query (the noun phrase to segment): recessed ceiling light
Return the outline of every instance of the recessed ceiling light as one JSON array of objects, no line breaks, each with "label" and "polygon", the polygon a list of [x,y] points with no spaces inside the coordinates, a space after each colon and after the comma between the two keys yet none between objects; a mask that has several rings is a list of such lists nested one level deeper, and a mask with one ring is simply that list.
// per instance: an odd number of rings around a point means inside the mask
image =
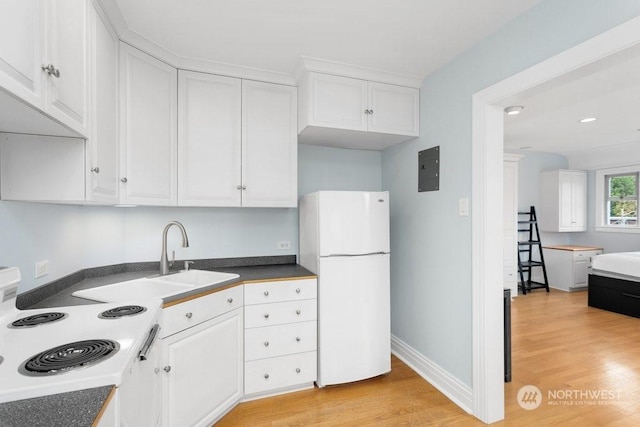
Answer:
[{"label": "recessed ceiling light", "polygon": [[593,117],[587,117],[589,118],[584,118],[578,121],[581,123],[588,123],[593,122],[597,120],[597,118]]},{"label": "recessed ceiling light", "polygon": [[504,109],[504,112],[508,115],[516,115],[520,113],[524,108],[523,106],[509,106]]}]

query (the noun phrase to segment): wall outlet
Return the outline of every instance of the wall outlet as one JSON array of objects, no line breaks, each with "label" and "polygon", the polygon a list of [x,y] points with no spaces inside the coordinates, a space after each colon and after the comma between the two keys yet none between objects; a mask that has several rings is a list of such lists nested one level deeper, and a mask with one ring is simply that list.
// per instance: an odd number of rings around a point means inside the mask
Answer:
[{"label": "wall outlet", "polygon": [[286,240],[284,241],[278,241],[277,244],[277,249],[280,250],[286,250],[291,249],[291,245],[290,241]]},{"label": "wall outlet", "polygon": [[49,262],[48,260],[44,260],[35,263],[35,278],[38,278],[47,275],[49,272]]}]

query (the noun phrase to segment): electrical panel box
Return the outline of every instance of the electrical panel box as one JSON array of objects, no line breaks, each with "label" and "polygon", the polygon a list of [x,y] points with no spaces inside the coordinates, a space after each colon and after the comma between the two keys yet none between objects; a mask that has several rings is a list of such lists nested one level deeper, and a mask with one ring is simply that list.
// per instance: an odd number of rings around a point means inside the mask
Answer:
[{"label": "electrical panel box", "polygon": [[438,146],[418,152],[418,192],[435,191],[439,190],[439,146]]}]

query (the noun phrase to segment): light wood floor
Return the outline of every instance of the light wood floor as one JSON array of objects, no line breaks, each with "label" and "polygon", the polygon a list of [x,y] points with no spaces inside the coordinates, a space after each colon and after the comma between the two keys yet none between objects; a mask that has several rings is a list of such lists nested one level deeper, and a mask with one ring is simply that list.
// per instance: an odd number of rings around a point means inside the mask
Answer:
[{"label": "light wood floor", "polygon": [[[588,307],[586,292],[567,293],[553,290],[549,293],[538,290],[515,299],[512,306],[513,350],[513,381],[505,385],[505,420],[494,425],[533,426],[571,425],[582,426],[640,426],[640,320]],[[385,376],[353,384],[309,390],[240,404],[219,422],[217,426],[410,426],[444,425],[475,426],[484,424],[463,411],[394,356],[392,360],[392,372]],[[571,390],[585,391],[610,390],[620,396],[613,399],[556,399],[557,405],[549,404],[549,392]],[[522,385],[534,385],[542,391],[543,402],[536,410],[521,409],[515,397]]]}]

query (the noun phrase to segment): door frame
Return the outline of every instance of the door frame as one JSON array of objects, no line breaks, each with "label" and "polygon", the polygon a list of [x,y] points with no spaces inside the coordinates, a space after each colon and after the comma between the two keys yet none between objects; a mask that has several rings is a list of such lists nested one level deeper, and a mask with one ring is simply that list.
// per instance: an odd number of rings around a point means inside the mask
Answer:
[{"label": "door frame", "polygon": [[640,16],[624,23],[472,95],[472,198],[474,205],[472,212],[472,323],[473,414],[487,424],[504,419],[503,344],[503,285],[502,211],[503,203],[503,108],[510,97],[631,47],[640,44]]}]

